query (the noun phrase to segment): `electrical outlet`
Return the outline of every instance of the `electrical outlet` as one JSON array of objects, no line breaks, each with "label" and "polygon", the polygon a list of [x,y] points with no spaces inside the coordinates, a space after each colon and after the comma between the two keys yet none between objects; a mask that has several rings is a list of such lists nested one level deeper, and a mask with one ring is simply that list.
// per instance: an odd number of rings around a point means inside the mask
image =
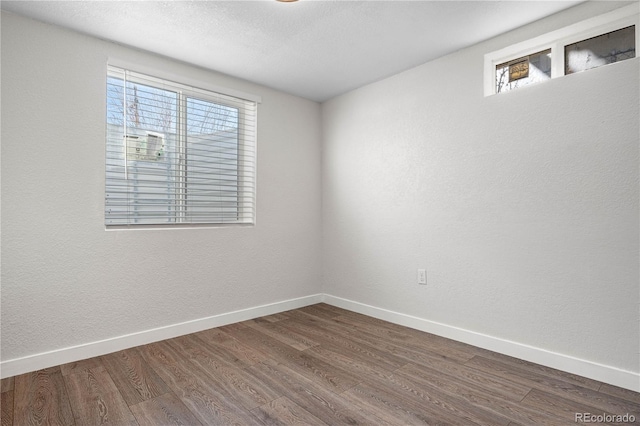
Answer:
[{"label": "electrical outlet", "polygon": [[424,269],[418,269],[418,284],[426,285],[427,283],[426,270]]}]

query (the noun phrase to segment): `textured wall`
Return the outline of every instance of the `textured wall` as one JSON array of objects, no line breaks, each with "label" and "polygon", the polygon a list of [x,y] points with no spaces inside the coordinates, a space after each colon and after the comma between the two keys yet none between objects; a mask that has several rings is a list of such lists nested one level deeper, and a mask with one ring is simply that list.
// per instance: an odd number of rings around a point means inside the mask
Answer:
[{"label": "textured wall", "polygon": [[[228,77],[2,12],[2,294],[1,307],[2,361],[265,304],[313,294],[320,288],[320,108],[318,104]],[[104,193],[105,83],[107,57],[113,57],[216,85],[261,95],[264,102],[259,106],[257,226],[248,228],[184,229],[174,230],[105,231],[103,223]]]},{"label": "textured wall", "polygon": [[[639,372],[639,283],[638,218],[639,58],[495,96],[483,97],[483,54],[584,19],[609,5],[587,4],[344,95],[323,104],[323,292],[332,295],[633,372]],[[428,286],[416,285],[416,268],[427,268]]]}]

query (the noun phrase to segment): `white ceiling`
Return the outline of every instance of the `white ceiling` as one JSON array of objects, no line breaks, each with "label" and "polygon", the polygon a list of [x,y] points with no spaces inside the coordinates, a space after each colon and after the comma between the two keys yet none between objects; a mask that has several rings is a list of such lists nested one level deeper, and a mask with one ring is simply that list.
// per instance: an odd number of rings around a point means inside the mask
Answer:
[{"label": "white ceiling", "polygon": [[272,0],[244,1],[1,1],[2,9],[99,37],[164,55],[317,101],[323,101],[345,92],[410,68],[487,39],[572,6],[581,1],[389,1],[301,0],[295,3],[282,3]]}]

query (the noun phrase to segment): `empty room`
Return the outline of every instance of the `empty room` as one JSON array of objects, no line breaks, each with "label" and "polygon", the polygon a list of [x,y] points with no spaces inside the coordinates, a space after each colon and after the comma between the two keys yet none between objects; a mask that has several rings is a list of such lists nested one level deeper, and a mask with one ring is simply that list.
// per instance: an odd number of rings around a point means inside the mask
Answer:
[{"label": "empty room", "polygon": [[413,425],[417,424],[488,425],[640,424],[640,115],[639,2],[621,1],[9,1],[1,1],[1,213],[0,360],[2,425],[276,425]]}]

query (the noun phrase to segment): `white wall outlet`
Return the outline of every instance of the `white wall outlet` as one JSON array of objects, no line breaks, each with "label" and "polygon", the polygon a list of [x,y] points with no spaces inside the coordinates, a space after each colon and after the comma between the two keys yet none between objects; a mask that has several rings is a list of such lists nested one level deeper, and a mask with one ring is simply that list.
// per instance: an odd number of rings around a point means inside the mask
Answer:
[{"label": "white wall outlet", "polygon": [[426,270],[424,269],[418,269],[418,284],[421,284],[426,285],[427,283]]}]

